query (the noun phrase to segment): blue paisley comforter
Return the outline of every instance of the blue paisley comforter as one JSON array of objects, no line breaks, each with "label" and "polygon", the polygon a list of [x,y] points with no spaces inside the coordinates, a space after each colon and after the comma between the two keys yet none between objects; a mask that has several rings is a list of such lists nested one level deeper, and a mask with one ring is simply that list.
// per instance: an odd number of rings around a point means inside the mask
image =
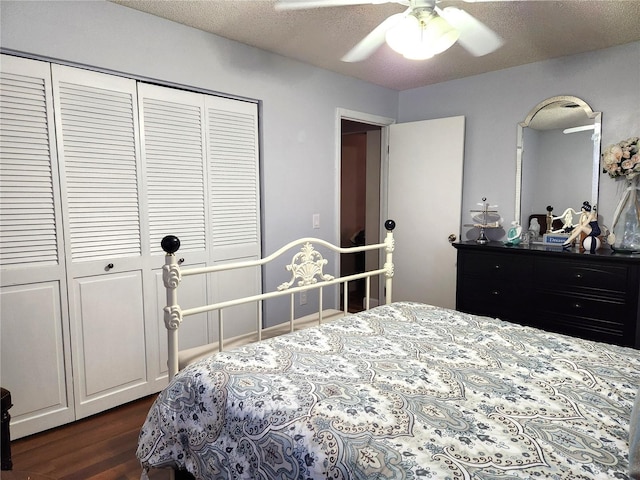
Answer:
[{"label": "blue paisley comforter", "polygon": [[640,352],[540,331],[497,320],[415,303],[397,303],[346,317],[337,321],[211,356],[182,370],[155,401],[141,430],[137,454],[144,468],[170,466],[188,470],[198,479],[515,479],[519,478],[578,479],[628,479],[628,432],[634,397],[640,383]]}]

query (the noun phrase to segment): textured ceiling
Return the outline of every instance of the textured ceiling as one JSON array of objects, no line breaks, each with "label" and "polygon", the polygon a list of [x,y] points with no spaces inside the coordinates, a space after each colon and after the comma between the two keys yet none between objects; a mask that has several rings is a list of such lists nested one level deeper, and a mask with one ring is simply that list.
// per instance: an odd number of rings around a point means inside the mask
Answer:
[{"label": "textured ceiling", "polygon": [[112,2],[216,34],[220,36],[396,90],[403,90],[543,60],[595,50],[640,40],[640,0],[613,1],[609,0],[540,1],[536,0],[494,1],[471,3],[450,0],[437,2],[441,8],[451,5],[464,9],[498,33],[506,42],[500,49],[483,57],[473,57],[457,44],[434,58],[422,61],[407,60],[384,45],[367,60],[357,63],[343,63],[340,58],[389,15],[404,11],[406,7],[395,3],[321,8],[306,10],[275,11],[273,0],[112,0]]}]

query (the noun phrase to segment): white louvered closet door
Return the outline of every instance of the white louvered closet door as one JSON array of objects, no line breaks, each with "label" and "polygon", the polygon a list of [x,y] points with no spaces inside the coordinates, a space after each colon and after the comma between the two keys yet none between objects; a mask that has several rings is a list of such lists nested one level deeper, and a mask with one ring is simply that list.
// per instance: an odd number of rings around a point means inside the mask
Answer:
[{"label": "white louvered closet door", "polygon": [[12,392],[12,438],[18,438],[74,420],[73,393],[71,387],[71,360],[69,340],[69,328],[58,172],[54,133],[50,67],[48,63],[2,55],[0,62],[0,267],[1,377],[3,386]]},{"label": "white louvered closet door", "polygon": [[[259,146],[258,137],[258,106],[252,103],[210,96],[206,96],[207,149],[209,172],[209,203],[211,215],[211,263],[256,259],[261,256]],[[256,268],[242,272],[222,272],[212,279],[212,296],[217,301],[261,292],[261,270]],[[226,315],[224,337],[232,337],[255,329],[255,323],[260,313],[254,305],[238,306]]]},{"label": "white louvered closet door", "polygon": [[[152,378],[161,379],[166,383],[167,367],[167,342],[162,308],[166,301],[161,268],[164,263],[164,253],[159,243],[165,235],[176,235],[182,243],[177,255],[185,268],[206,266],[208,253],[208,220],[206,196],[206,163],[204,117],[204,94],[146,84],[138,83],[138,92],[141,132],[141,148],[144,167],[145,189],[147,193],[142,203],[147,210],[152,278],[148,283],[155,285],[149,304],[151,308],[149,314],[156,318],[158,330],[148,351],[158,352],[152,365]],[[214,335],[205,313],[187,318],[180,328],[179,342],[181,349],[196,347],[213,341]],[[207,304],[207,282],[204,276],[183,277],[179,294],[179,302],[183,309]]]},{"label": "white louvered closet door", "polygon": [[[0,65],[0,268],[1,364],[2,385],[13,392],[12,434],[15,439],[72,421],[160,390],[166,383],[166,336],[161,313],[165,294],[159,271],[164,261],[159,242],[165,234],[175,234],[183,241],[179,254],[187,267],[260,257],[260,214],[258,121],[257,104],[140,83],[133,80],[90,71],[3,55]],[[257,293],[261,291],[261,273],[259,268],[223,278],[186,278],[181,291],[180,304],[186,308],[232,297]],[[182,348],[217,340],[217,322],[204,314],[188,318],[181,330]],[[226,314],[225,338],[254,330],[259,313],[255,307],[245,307]]]},{"label": "white louvered closet door", "polygon": [[58,152],[61,166],[61,181],[65,219],[65,238],[68,277],[76,414],[80,418],[139,397],[147,392],[146,356],[142,253],[147,237],[140,220],[139,200],[141,187],[136,81],[52,64],[52,71]]}]

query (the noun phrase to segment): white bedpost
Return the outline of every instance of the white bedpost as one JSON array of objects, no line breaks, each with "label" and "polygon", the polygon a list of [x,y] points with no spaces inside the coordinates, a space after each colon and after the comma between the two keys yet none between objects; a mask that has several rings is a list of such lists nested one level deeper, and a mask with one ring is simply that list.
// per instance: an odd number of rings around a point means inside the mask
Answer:
[{"label": "white bedpost", "polygon": [[177,288],[181,280],[181,276],[179,263],[176,258],[175,253],[180,248],[180,242],[178,238],[174,236],[167,236],[162,239],[161,246],[166,253],[165,258],[165,264],[163,267],[163,280],[166,291],[166,305],[164,308],[164,320],[168,335],[168,377],[170,381],[175,376],[178,371],[178,329],[182,321],[182,312],[178,304],[177,297]]},{"label": "white bedpost", "polygon": [[390,304],[392,301],[392,279],[394,274],[393,255],[395,244],[393,233],[395,226],[395,221],[391,220],[387,220],[384,225],[387,232],[385,240],[385,251],[386,253],[384,267],[386,271],[385,276],[385,304]]}]

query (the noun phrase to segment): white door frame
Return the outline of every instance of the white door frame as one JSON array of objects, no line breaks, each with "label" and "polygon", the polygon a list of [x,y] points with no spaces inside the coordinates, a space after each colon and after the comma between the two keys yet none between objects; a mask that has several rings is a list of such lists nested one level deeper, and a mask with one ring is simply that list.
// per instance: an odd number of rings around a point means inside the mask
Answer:
[{"label": "white door frame", "polygon": [[[335,190],[334,207],[335,205],[334,217],[334,230],[335,234],[334,241],[334,245],[340,245],[341,203],[341,168],[342,120],[349,120],[372,125],[377,125],[381,127],[381,139],[380,143],[381,147],[380,158],[381,167],[380,178],[380,216],[381,220],[387,220],[388,205],[388,179],[389,167],[388,158],[389,126],[396,123],[395,119],[337,107],[336,112],[335,131],[334,180]],[[379,225],[379,238],[384,238],[383,225]],[[340,265],[339,258],[339,254],[336,254],[334,259],[335,265]],[[378,296],[382,302],[382,297]]]}]

